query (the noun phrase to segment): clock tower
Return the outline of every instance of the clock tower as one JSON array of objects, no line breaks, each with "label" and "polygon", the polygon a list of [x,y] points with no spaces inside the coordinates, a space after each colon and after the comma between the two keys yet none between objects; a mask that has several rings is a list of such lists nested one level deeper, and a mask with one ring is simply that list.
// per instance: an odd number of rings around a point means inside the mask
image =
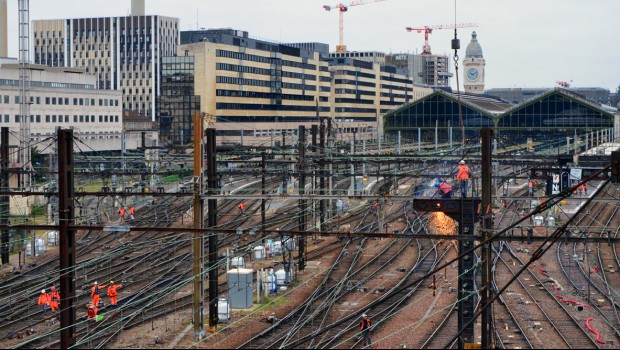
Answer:
[{"label": "clock tower", "polygon": [[463,62],[464,88],[466,93],[482,94],[484,90],[484,82],[485,76],[484,72],[485,62],[480,44],[478,42],[475,30],[472,34],[472,38],[466,49],[466,55]]}]

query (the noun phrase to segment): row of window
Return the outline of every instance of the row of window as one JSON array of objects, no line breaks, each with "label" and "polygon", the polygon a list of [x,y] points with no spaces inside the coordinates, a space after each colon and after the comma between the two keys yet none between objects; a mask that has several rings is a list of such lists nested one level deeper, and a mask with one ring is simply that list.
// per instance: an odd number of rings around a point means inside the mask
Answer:
[{"label": "row of window", "polygon": [[[90,84],[81,84],[65,83],[51,82],[31,81],[31,87],[46,87],[57,88],[80,89],[95,89],[94,85]],[[0,79],[0,85],[19,86],[19,80],[4,79]]]},{"label": "row of window", "polygon": [[346,75],[358,77],[362,77],[374,79],[376,78],[376,75],[374,74],[360,72],[356,71],[344,70],[336,70],[334,73],[334,74],[339,75]]},{"label": "row of window", "polygon": [[[70,98],[66,97],[48,97],[50,96],[44,98],[45,105],[70,105]],[[96,99],[80,98],[73,98],[73,105],[88,106],[95,106]],[[118,106],[120,102],[116,99],[98,99],[99,106]],[[41,97],[37,96],[31,96],[31,103],[39,105],[41,104]],[[0,103],[9,104],[10,99],[10,95],[5,95],[0,98]],[[20,96],[16,95],[14,97],[14,103],[19,105],[20,101]]]},{"label": "row of window", "polygon": [[225,57],[240,60],[250,61],[270,64],[276,62],[284,66],[293,67],[312,70],[316,70],[316,65],[305,63],[278,59],[274,58],[255,55],[218,49],[216,52],[216,57]]},{"label": "row of window", "polygon": [[405,91],[408,89],[406,86],[401,86],[386,84],[381,84],[381,88],[384,89],[396,90]]},{"label": "row of window", "polygon": [[[231,103],[216,103],[216,108],[223,110],[257,110],[280,111],[300,111],[313,112],[317,110],[317,107],[314,105],[310,106],[288,105],[261,104],[253,104]],[[329,107],[319,107],[319,112],[329,112]]]},{"label": "row of window", "polygon": [[357,90],[350,89],[346,89],[338,88],[340,89],[335,89],[335,93],[338,94],[346,94],[365,95],[374,96],[377,94],[373,91]]},{"label": "row of window", "polygon": [[[41,115],[30,115],[30,123],[42,123],[43,119],[45,123],[70,123],[70,115],[46,115],[44,120]],[[90,122],[92,123],[96,122],[96,115],[73,115],[73,123],[86,123]],[[99,115],[98,117],[99,123],[110,122],[115,123],[119,123],[119,116],[117,115],[114,116],[110,115]],[[6,114],[1,119],[0,117],[0,122],[6,123],[10,123],[10,115]],[[20,115],[14,115],[14,123],[20,123]]]},{"label": "row of window", "polygon": [[225,96],[230,97],[249,98],[276,99],[307,101],[313,101],[315,97],[308,95],[280,94],[250,91],[227,90],[217,89],[216,92],[216,96]]},{"label": "row of window", "polygon": [[358,81],[354,80],[340,79],[335,79],[335,84],[351,85],[360,86],[372,87],[376,87],[376,84],[374,83]]},{"label": "row of window", "polygon": [[413,84],[413,81],[409,79],[405,79],[388,76],[381,76],[381,79],[385,81],[389,81],[402,83],[407,84]]},{"label": "row of window", "polygon": [[281,88],[301,90],[316,91],[316,86],[304,84],[282,83],[275,82],[264,80],[249,79],[220,76],[216,76],[216,83],[239,85],[257,86],[266,87]]}]

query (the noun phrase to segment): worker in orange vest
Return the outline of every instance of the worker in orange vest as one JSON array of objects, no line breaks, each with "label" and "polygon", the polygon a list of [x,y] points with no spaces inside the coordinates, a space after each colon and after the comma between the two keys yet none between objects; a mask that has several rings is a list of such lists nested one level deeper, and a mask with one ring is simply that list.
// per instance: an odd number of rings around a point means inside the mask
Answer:
[{"label": "worker in orange vest", "polygon": [[100,305],[99,304],[101,290],[106,287],[105,285],[101,285],[101,286],[95,281],[93,286],[91,289],[91,295],[92,299],[91,302],[96,306]]},{"label": "worker in orange vest", "polygon": [[130,220],[133,224],[133,222],[135,218],[135,207],[133,206],[131,206],[129,212],[130,216]]},{"label": "worker in orange vest", "polygon": [[471,174],[469,167],[466,165],[464,159],[459,162],[458,170],[456,178],[460,183],[462,197],[465,198],[467,193],[469,181]]},{"label": "worker in orange vest", "polygon": [[54,286],[52,286],[49,294],[50,306],[52,312],[57,311],[58,311],[59,306],[60,296],[58,292],[56,291]]},{"label": "worker in orange vest", "polygon": [[243,202],[242,201],[239,205],[239,208],[242,213],[244,213],[245,209],[245,206]]},{"label": "worker in orange vest", "polygon": [[451,198],[452,192],[452,186],[448,184],[445,180],[441,179],[439,179],[439,180],[435,185],[435,187],[438,187],[439,192],[442,198],[449,199]]},{"label": "worker in orange vest", "polygon": [[110,281],[109,287],[108,287],[107,291],[107,295],[110,299],[110,304],[113,305],[117,305],[117,299],[118,295],[117,290],[122,288],[122,284],[116,285],[115,286],[114,281]]},{"label": "worker in orange vest", "polygon": [[587,183],[585,183],[583,184],[584,194],[587,195],[588,195],[587,190],[588,186]]},{"label": "worker in orange vest", "polygon": [[534,181],[532,180],[531,179],[528,183],[528,192],[531,197],[533,194],[533,189]]},{"label": "worker in orange vest", "polygon": [[362,333],[363,338],[365,347],[370,345],[372,342],[370,336],[370,331],[371,323],[369,319],[366,314],[363,314],[360,326],[360,330]]},{"label": "worker in orange vest", "polygon": [[120,218],[121,223],[122,222],[124,221],[125,213],[125,208],[122,206],[121,206],[118,213]]},{"label": "worker in orange vest", "polygon": [[89,306],[87,313],[87,319],[91,319],[92,317],[96,322],[97,318],[98,308],[96,304],[91,303]]},{"label": "worker in orange vest", "polygon": [[38,300],[38,305],[40,305],[42,306],[42,310],[44,313],[45,314],[50,304],[50,300],[49,296],[44,289],[42,290]]}]

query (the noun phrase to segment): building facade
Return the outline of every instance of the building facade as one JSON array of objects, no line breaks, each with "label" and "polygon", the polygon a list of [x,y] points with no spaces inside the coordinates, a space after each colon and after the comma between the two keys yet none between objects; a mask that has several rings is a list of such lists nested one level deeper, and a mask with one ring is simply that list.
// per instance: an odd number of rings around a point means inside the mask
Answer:
[{"label": "building facade", "polygon": [[[52,68],[40,65],[30,65],[32,74],[30,117],[31,141],[43,155],[54,152],[56,127],[73,128],[77,139],[83,142],[83,151],[121,150],[122,117],[122,97],[119,91],[96,89],[97,76],[85,74],[84,70],[71,68]],[[8,127],[11,131],[10,145],[17,147],[19,143],[18,137],[20,128],[20,103],[19,64],[3,64],[0,68],[0,126]]]},{"label": "building facade", "polygon": [[160,57],[175,55],[179,39],[178,18],[150,15],[148,16],[135,16],[92,18],[45,20],[34,20],[32,25],[34,53],[34,63],[55,67],[71,67],[84,68],[87,73],[97,76],[96,87],[102,89],[122,90],[122,108],[149,115],[154,121],[156,99],[160,89]]},{"label": "building facade", "polygon": [[386,55],[385,60],[386,64],[407,70],[408,74],[413,80],[415,84],[437,87],[446,87],[450,86],[450,79],[453,75],[450,71],[450,57],[445,55],[421,54],[415,54],[402,53]]},{"label": "building facade", "polygon": [[329,100],[331,87],[328,63],[321,61],[319,52],[249,38],[248,33],[230,29],[213,30],[201,31],[199,41],[179,46],[179,56],[194,56],[195,64],[195,94],[200,96],[200,107],[202,111],[214,117],[220,143],[270,144],[274,140],[282,140],[281,134],[292,135],[299,125],[317,124],[320,117],[329,117]]},{"label": "building facade", "polygon": [[194,61],[194,56],[162,57],[162,73],[161,94],[158,99],[157,118],[160,124],[160,140],[165,143],[172,144],[187,144],[192,142],[193,136],[193,125],[194,115],[196,112],[200,113],[200,97],[195,95],[195,91],[194,84],[195,80],[194,73],[195,68]]}]

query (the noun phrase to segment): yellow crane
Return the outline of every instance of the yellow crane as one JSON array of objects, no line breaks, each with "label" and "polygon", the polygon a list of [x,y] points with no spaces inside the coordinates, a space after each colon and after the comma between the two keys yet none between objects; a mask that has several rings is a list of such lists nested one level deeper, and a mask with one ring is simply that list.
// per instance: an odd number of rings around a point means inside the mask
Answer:
[{"label": "yellow crane", "polygon": [[330,5],[324,5],[323,7],[326,11],[330,11],[333,9],[338,10],[339,14],[339,43],[336,48],[336,52],[343,53],[341,52],[346,52],[346,47],[343,42],[344,20],[343,16],[345,12],[347,12],[349,7],[354,6],[358,6],[378,2],[387,1],[385,0],[357,0],[347,4],[340,3],[332,6]]}]

